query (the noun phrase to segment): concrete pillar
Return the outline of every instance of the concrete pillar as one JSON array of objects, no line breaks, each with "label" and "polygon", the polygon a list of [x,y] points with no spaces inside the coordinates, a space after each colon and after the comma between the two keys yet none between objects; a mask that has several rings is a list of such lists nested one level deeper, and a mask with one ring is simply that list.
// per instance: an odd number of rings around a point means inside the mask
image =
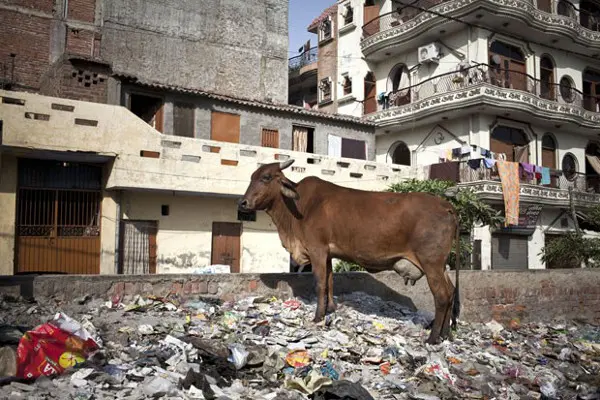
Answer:
[{"label": "concrete pillar", "polygon": [[117,230],[117,204],[118,194],[114,192],[103,191],[103,197],[101,205],[101,215],[102,215],[100,236],[101,242],[100,273],[102,275],[116,273],[115,252],[116,243],[115,239]]},{"label": "concrete pillar", "polygon": [[487,270],[491,269],[491,232],[489,226],[482,227],[475,227],[473,231],[473,240],[481,240],[481,270]]},{"label": "concrete pillar", "polygon": [[528,269],[546,269],[545,264],[541,260],[539,254],[544,246],[545,240],[545,235],[542,226],[536,226],[535,230],[529,239],[528,244]]},{"label": "concrete pillar", "polygon": [[0,153],[0,210],[3,210],[0,214],[0,275],[14,275],[14,270],[16,207],[17,173],[17,160],[14,156]]}]

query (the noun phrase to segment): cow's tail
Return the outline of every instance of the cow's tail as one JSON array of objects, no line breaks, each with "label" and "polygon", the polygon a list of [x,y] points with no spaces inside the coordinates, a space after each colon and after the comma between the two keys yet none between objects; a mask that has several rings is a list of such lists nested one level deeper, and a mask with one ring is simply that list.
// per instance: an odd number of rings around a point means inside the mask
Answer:
[{"label": "cow's tail", "polygon": [[455,329],[457,328],[457,319],[460,314],[460,307],[459,284],[460,256],[460,224],[457,215],[456,232],[456,239],[455,270],[455,287],[453,297],[452,320],[452,328]]}]

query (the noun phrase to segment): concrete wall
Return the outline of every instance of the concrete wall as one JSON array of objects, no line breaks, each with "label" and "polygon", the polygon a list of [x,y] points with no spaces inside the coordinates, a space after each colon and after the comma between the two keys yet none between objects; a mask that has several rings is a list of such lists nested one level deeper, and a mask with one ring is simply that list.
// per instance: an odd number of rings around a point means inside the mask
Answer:
[{"label": "concrete wall", "polygon": [[211,140],[211,126],[212,110],[240,115],[240,144],[260,146],[261,142],[262,129],[265,128],[278,130],[280,139],[279,148],[291,150],[293,125],[298,125],[314,128],[314,154],[328,155],[328,134],[332,134],[340,137],[361,140],[366,142],[368,151],[367,160],[375,160],[375,140],[373,127],[347,122],[339,122],[322,118],[306,116],[290,113],[276,112],[224,102],[220,102],[197,96],[165,95],[165,134],[173,134],[173,125],[172,114],[173,104],[178,101],[185,101],[195,104],[195,138]]},{"label": "concrete wall", "polygon": [[[124,219],[158,221],[157,248],[157,273],[191,273],[195,268],[211,265],[212,222],[237,222],[237,199],[194,196],[175,196],[167,194],[160,194],[136,192],[124,192],[121,205]],[[266,213],[258,212],[256,221],[243,221],[241,241],[241,271],[248,273],[289,272],[289,255],[282,245],[275,227]],[[161,205],[169,205],[169,216],[161,216]]]},{"label": "concrete wall", "polygon": [[269,99],[281,103],[287,103],[288,76],[288,0],[271,0],[229,1],[207,0],[200,3],[193,0],[164,1],[160,0],[104,0],[103,23],[102,55],[112,62],[114,70],[152,81],[193,88],[199,88],[240,97],[264,100]]},{"label": "concrete wall", "polygon": [[[510,272],[482,271],[460,271],[461,320],[484,322],[495,319],[503,324],[516,317],[523,323],[555,319],[586,319],[593,323],[600,323],[600,271],[595,269],[553,270]],[[88,294],[97,298],[107,299],[116,294],[120,295],[124,302],[130,301],[135,294],[164,296],[170,293],[186,298],[196,298],[200,295],[218,297],[224,300],[233,300],[249,296],[272,295],[285,299],[294,296],[308,298],[314,297],[313,274],[228,274],[222,275],[103,276],[90,277],[76,276],[3,277],[0,281],[0,293],[33,297],[40,301],[53,299],[69,301]],[[413,309],[425,309],[433,312],[433,298],[424,278],[414,286],[405,286],[402,278],[393,272],[383,272],[378,274],[356,273],[334,274],[334,292],[336,296],[344,293],[363,292],[403,304]]]},{"label": "concrete wall", "polygon": [[13,257],[15,245],[15,228],[16,206],[17,172],[17,161],[15,157],[5,154],[0,154],[0,210],[3,210],[0,214],[0,275],[12,275],[14,268]]}]

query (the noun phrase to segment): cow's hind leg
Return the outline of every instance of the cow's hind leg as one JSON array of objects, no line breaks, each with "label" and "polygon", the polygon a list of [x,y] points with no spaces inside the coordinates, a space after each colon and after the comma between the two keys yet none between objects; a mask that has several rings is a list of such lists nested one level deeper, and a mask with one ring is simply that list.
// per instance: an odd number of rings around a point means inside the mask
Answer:
[{"label": "cow's hind leg", "polygon": [[433,344],[438,343],[441,335],[445,319],[450,316],[450,312],[452,305],[452,294],[448,287],[443,267],[439,267],[431,269],[427,275],[427,280],[434,297],[435,309],[435,316],[429,337],[426,341],[426,343]]},{"label": "cow's hind leg", "polygon": [[328,299],[326,311],[327,314],[335,312],[337,308],[334,302],[333,293],[333,278],[332,259],[328,257],[327,262],[327,299]]},{"label": "cow's hind leg", "polygon": [[315,251],[310,253],[310,259],[312,266],[312,270],[315,280],[317,299],[317,307],[314,322],[319,322],[323,320],[325,315],[326,309],[327,283],[327,262],[328,256],[325,251]]},{"label": "cow's hind leg", "polygon": [[444,320],[441,331],[441,337],[450,339],[448,340],[453,340],[452,333],[450,327],[450,322],[452,311],[453,304],[454,300],[454,292],[455,288],[446,272],[444,275],[448,290],[451,296],[450,306],[447,309],[444,318]]}]

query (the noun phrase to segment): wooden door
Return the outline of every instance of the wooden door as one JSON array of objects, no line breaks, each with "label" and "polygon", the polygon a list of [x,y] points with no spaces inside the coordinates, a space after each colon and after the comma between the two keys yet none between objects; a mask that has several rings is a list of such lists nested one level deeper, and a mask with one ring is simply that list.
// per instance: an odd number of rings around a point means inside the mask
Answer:
[{"label": "wooden door", "polygon": [[127,220],[121,221],[120,229],[119,274],[156,274],[157,264],[157,243],[158,221]]},{"label": "wooden door", "polygon": [[364,82],[364,114],[366,115],[377,111],[376,86],[376,82],[374,74],[370,71],[366,76]]},{"label": "wooden door", "polygon": [[262,131],[261,142],[261,147],[279,148],[279,134],[278,130],[268,129],[263,128]]},{"label": "wooden door", "polygon": [[380,27],[379,18],[379,14],[380,10],[379,5],[372,0],[371,1],[367,0],[364,5],[363,18],[364,32],[367,37],[379,32]]},{"label": "wooden door", "polygon": [[218,222],[213,222],[212,229],[212,239],[211,262],[213,264],[218,264],[229,265],[231,268],[231,272],[240,273],[241,243],[242,223]]},{"label": "wooden door", "polygon": [[[240,115],[215,111],[212,111],[211,118],[211,140],[232,143],[240,143]],[[234,160],[221,160],[221,165],[231,165],[235,166],[239,163]],[[218,153],[220,151],[220,147],[212,147],[210,151]]]}]

